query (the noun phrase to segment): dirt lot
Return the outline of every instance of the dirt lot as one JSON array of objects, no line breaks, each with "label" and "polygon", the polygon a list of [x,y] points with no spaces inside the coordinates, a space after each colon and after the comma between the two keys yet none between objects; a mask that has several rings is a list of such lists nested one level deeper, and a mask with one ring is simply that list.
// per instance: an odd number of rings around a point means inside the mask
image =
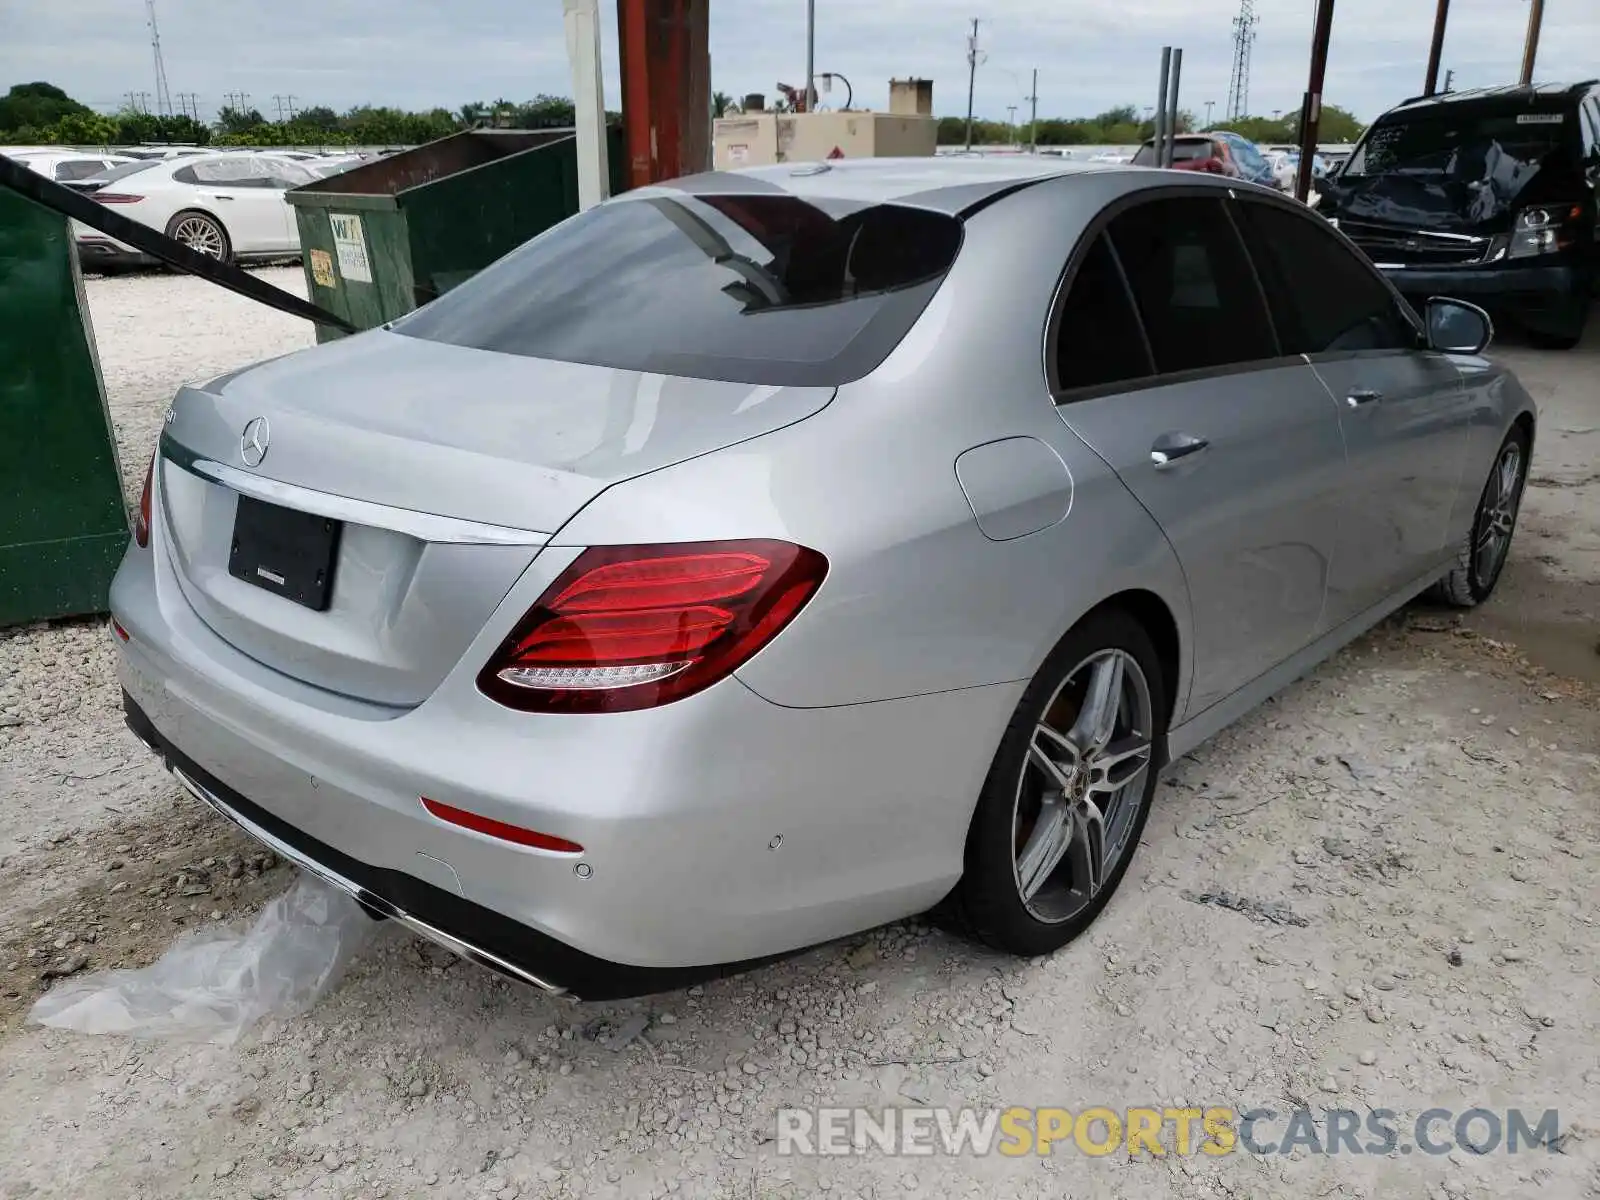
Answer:
[{"label": "dirt lot", "polygon": [[[69,623],[0,635],[0,1113],[0,1197],[814,1196],[1567,1197],[1600,1195],[1600,887],[1600,702],[1600,321],[1588,348],[1566,356],[1505,348],[1545,407],[1533,475],[1509,573],[1495,601],[1466,619],[1415,605],[1179,765],[1163,790],[1127,884],[1090,935],[1046,962],[1005,961],[919,922],[901,923],[733,980],[636,1003],[575,1006],[521,990],[401,935],[381,940],[333,995],[301,1018],[267,1021],[234,1046],[81,1037],[22,1024],[48,973],[151,962],[182,930],[243,918],[289,883],[289,873],[180,793],[120,725],[110,645],[98,623]],[[1050,1158],[791,1158],[774,1153],[774,1109],[789,1104],[1148,1105],[1392,1108],[1405,1120],[1431,1107],[1561,1110],[1558,1152],[1449,1156],[1087,1157],[1068,1148]],[[88,284],[129,487],[141,473],[166,401],[179,382],[307,343],[306,326],[184,278],[150,275]],[[298,271],[272,271],[273,281],[297,287]]]}]

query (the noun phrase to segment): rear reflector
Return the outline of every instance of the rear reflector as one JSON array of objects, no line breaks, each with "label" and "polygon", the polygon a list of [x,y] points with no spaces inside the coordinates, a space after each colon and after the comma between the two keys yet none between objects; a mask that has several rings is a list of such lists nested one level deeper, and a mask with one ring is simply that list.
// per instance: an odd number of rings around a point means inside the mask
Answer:
[{"label": "rear reflector", "polygon": [[566,839],[516,826],[438,802],[426,797],[420,797],[421,803],[428,812],[439,819],[501,840],[529,847],[562,853],[578,854],[583,852],[582,846]]},{"label": "rear reflector", "polygon": [[818,589],[828,569],[819,553],[784,541],[737,541],[592,548],[582,553],[548,589],[478,676],[481,691],[504,705],[526,711],[589,713],[649,708],[690,695],[727,676],[776,636]]}]

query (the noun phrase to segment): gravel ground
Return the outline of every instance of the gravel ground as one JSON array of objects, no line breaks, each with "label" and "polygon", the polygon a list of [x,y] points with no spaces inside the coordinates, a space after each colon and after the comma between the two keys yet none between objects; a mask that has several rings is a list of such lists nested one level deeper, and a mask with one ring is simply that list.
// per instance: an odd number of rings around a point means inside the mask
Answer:
[{"label": "gravel ground", "polygon": [[[289,872],[179,793],[121,727],[108,643],[98,623],[61,624],[0,635],[0,1128],[0,1197],[815,1196],[1491,1197],[1600,1195],[1600,974],[1593,874],[1600,848],[1600,699],[1594,687],[1600,505],[1594,468],[1600,443],[1600,362],[1595,346],[1565,357],[1506,348],[1546,407],[1522,529],[1501,594],[1468,618],[1414,605],[1174,768],[1123,889],[1090,934],[1048,961],[1003,960],[916,920],[881,929],[744,976],[646,1001],[578,1007],[525,991],[395,932],[362,955],[341,987],[304,1017],[266,1022],[232,1047],[77,1036],[21,1024],[47,973],[151,962],[180,930],[243,918],[289,883]],[[1270,1107],[1561,1109],[1562,1152],[1517,1155],[1199,1157],[787,1158],[774,1153],[774,1109],[787,1104],[1134,1105]],[[129,481],[141,470],[167,398],[178,382],[307,343],[307,327],[184,278],[139,275],[88,284]]]}]

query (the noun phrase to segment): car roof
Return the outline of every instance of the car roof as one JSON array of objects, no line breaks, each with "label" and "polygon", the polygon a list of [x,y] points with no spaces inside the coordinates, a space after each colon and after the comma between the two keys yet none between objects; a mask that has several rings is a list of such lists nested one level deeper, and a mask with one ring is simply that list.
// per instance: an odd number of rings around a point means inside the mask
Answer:
[{"label": "car roof", "polygon": [[1568,98],[1579,99],[1592,88],[1600,84],[1600,80],[1591,79],[1575,83],[1546,83],[1527,85],[1506,85],[1447,92],[1409,98],[1390,110],[1385,116],[1400,112],[1412,112],[1438,106],[1513,106],[1519,104],[1529,104],[1543,100]]},{"label": "car roof", "polygon": [[954,214],[1031,183],[1056,177],[1142,170],[1123,164],[1027,155],[998,157],[948,155],[944,156],[841,160],[822,163],[793,162],[727,171],[715,171],[669,181],[659,187],[701,194],[729,194],[777,191],[865,203],[899,203]]}]

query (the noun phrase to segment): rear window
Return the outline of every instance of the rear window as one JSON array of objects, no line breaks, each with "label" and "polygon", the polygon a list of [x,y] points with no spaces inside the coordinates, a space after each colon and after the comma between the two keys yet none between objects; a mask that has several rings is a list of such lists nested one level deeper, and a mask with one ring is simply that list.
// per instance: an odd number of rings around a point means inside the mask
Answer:
[{"label": "rear window", "polygon": [[158,164],[154,162],[145,160],[139,160],[133,162],[118,164],[98,173],[88,177],[88,181],[98,183],[107,183],[122,179],[131,175],[154,168]]},{"label": "rear window", "polygon": [[962,241],[958,219],[921,209],[781,194],[691,196],[658,194],[605,203],[552,229],[392,327],[401,334],[472,348],[640,371],[771,385],[836,385],[861,377],[877,366],[914,324],[951,265]]},{"label": "rear window", "polygon": [[[1213,156],[1213,143],[1208,139],[1180,139],[1175,142],[1173,149],[1173,161],[1178,162],[1203,160]],[[1147,143],[1137,151],[1132,161],[1134,165],[1154,166],[1156,161],[1153,143]]]},{"label": "rear window", "polygon": [[1450,112],[1447,104],[1436,111],[1378,121],[1343,169],[1345,178],[1403,173],[1479,180],[1492,170],[1494,161],[1506,159],[1537,167],[1553,154],[1567,154],[1575,144],[1575,114],[1564,111],[1534,111],[1525,109],[1496,114]]}]

